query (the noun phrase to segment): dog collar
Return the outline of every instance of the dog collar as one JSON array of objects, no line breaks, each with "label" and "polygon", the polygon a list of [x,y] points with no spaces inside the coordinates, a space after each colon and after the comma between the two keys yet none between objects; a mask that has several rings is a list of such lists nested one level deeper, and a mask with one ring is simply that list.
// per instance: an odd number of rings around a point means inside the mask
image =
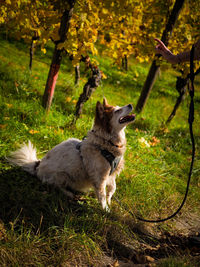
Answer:
[{"label": "dog collar", "polygon": [[119,148],[123,148],[124,145],[117,145],[115,144],[110,140],[107,141],[106,139],[97,135],[94,130],[90,131],[95,134],[95,136],[105,141],[106,142],[107,142],[113,146]]}]

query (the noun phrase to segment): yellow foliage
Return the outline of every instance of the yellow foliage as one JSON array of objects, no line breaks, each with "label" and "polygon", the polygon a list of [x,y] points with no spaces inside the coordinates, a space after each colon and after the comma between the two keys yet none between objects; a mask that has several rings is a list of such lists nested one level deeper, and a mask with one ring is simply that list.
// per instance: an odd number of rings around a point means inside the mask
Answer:
[{"label": "yellow foliage", "polygon": [[103,8],[102,11],[103,14],[108,14],[109,12],[107,9]]},{"label": "yellow foliage", "polygon": [[[87,55],[90,53],[97,56],[98,52],[96,42],[98,42],[104,46],[103,53],[112,58],[116,63],[121,64],[121,59],[125,54],[128,58],[133,54],[140,62],[152,60],[155,45],[154,38],[161,36],[166,24],[166,18],[171,11],[175,0],[118,0],[112,1],[104,0],[86,0],[76,2],[69,29],[66,36],[66,41],[58,44],[57,49],[65,49],[68,53],[73,56],[73,65],[77,65],[82,55]],[[48,6],[46,1],[39,0],[35,1],[27,0],[3,0],[0,6],[0,24],[4,24],[8,30],[9,28],[17,39],[23,38],[26,42],[31,42],[33,36],[37,35],[40,39],[37,43],[41,46],[41,49],[45,54],[46,50],[44,46],[49,38],[55,42],[60,40],[59,30],[61,18],[63,14],[63,8],[56,7],[56,1],[48,1]],[[199,36],[200,1],[186,1],[172,34],[171,40],[168,46],[176,53],[190,48]]]}]

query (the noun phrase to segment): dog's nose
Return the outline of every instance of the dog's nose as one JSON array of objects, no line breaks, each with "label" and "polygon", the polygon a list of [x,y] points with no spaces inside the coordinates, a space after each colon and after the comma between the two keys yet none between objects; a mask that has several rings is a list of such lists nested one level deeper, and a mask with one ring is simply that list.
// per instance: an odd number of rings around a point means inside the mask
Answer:
[{"label": "dog's nose", "polygon": [[128,108],[133,109],[133,107],[130,103],[128,106]]}]

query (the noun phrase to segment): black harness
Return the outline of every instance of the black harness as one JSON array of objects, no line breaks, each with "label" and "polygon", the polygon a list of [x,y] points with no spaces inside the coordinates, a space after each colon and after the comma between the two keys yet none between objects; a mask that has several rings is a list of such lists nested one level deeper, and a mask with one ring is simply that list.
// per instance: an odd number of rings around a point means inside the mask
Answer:
[{"label": "black harness", "polygon": [[115,171],[118,166],[121,159],[121,157],[115,157],[112,153],[107,150],[103,149],[100,149],[102,155],[109,163],[111,167],[111,169],[109,175],[110,175]]},{"label": "black harness", "polygon": [[39,160],[35,162],[34,171],[36,171],[38,166],[39,166],[41,161]]},{"label": "black harness", "polygon": [[[115,157],[112,153],[105,149],[102,149],[100,146],[99,149],[101,153],[102,156],[109,162],[111,169],[109,175],[113,175],[112,174],[116,169],[118,166],[121,159],[121,157]],[[79,152],[81,151],[81,147],[82,141],[81,141],[76,145],[76,149],[80,151]]]}]

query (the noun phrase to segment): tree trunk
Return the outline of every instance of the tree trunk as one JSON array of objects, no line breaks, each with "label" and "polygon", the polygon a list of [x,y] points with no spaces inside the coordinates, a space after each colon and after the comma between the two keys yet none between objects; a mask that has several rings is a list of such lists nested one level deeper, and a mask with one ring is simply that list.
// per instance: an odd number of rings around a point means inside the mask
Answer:
[{"label": "tree trunk", "polygon": [[128,59],[126,55],[124,57],[125,64],[124,68],[125,66],[125,71],[128,71]]},{"label": "tree trunk", "polygon": [[[140,113],[143,109],[146,103],[151,91],[157,76],[160,66],[156,65],[156,60],[154,59],[151,66],[145,82],[140,96],[138,102],[136,106],[136,112]],[[168,44],[168,42],[172,33],[176,21],[183,6],[184,2],[184,0],[176,0],[176,1],[173,8],[168,20],[165,30],[163,32],[161,40],[165,43],[166,47]]]},{"label": "tree trunk", "polygon": [[128,59],[126,55],[122,58],[122,69],[125,69],[123,70],[128,71]]},{"label": "tree trunk", "polygon": [[173,110],[168,118],[166,122],[166,125],[168,125],[174,117],[176,114],[176,112],[182,101],[184,100],[186,91],[187,89],[188,82],[188,78],[177,77],[176,88],[176,89],[179,93],[179,97],[177,99],[174,107]]},{"label": "tree trunk", "polygon": [[82,109],[85,102],[88,100],[91,95],[99,85],[101,80],[101,73],[98,67],[96,66],[92,67],[91,66],[92,71],[92,75],[88,80],[83,89],[83,93],[80,96],[78,101],[76,105],[75,118],[76,119],[78,119],[81,113],[82,113]]},{"label": "tree trunk", "polygon": [[76,87],[79,83],[80,77],[80,67],[78,64],[75,68],[75,85]]},{"label": "tree trunk", "polygon": [[62,55],[63,49],[61,50],[57,49],[57,44],[62,43],[67,39],[66,35],[68,31],[70,24],[71,17],[72,17],[75,0],[70,0],[68,1],[69,5],[69,10],[65,10],[62,16],[59,30],[60,40],[56,42],[55,43],[55,47],[49,72],[43,97],[43,99],[42,104],[44,108],[46,108],[48,112],[50,109],[54,93],[56,82],[58,77],[58,73],[60,68],[60,66],[62,59]]},{"label": "tree trunk", "polygon": [[33,37],[31,43],[31,44],[29,52],[30,56],[29,67],[30,72],[32,69],[32,63],[34,51],[34,42]]},{"label": "tree trunk", "polygon": [[57,47],[56,45],[53,54],[52,62],[50,68],[46,85],[45,90],[43,97],[43,107],[47,109],[48,112],[50,109],[54,93],[56,82],[58,77],[58,73],[59,71],[62,58],[62,50],[58,50]]},{"label": "tree trunk", "polygon": [[170,125],[169,124],[173,118],[176,114],[176,112],[182,101],[184,100],[185,96],[186,95],[183,94],[179,95],[179,96],[176,101],[175,105],[172,112],[168,118],[166,122],[166,125]]},{"label": "tree trunk", "polygon": [[32,63],[33,59],[34,51],[35,46],[34,41],[39,40],[39,38],[36,33],[35,34],[32,38],[31,44],[29,52],[30,58],[29,65],[29,69],[31,72],[32,68]]},{"label": "tree trunk", "polygon": [[136,110],[138,113],[141,112],[145,105],[149,96],[151,90],[157,77],[157,75],[159,71],[159,67],[160,66],[156,65],[156,60],[154,60],[151,66],[147,77],[142,91],[141,92],[140,97],[137,104],[136,109]]}]

